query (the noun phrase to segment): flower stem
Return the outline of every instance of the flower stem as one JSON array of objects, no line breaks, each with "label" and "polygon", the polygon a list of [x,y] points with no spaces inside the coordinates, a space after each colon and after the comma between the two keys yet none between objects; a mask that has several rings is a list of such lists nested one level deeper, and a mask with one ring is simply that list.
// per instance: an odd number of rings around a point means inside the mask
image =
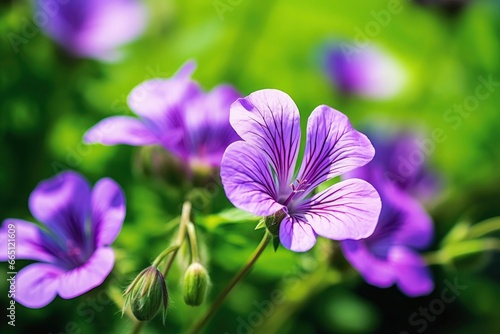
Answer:
[{"label": "flower stem", "polygon": [[469,228],[469,231],[467,235],[467,238],[471,239],[478,238],[490,233],[500,230],[500,221],[499,217],[495,217],[481,222],[473,225]]},{"label": "flower stem", "polygon": [[234,287],[250,270],[256,262],[265,249],[269,242],[272,238],[271,234],[266,229],[266,233],[258,246],[250,257],[247,262],[242,268],[232,279],[222,292],[218,296],[209,309],[202,318],[200,318],[190,330],[189,333],[194,334],[199,333],[201,329],[205,326],[209,319],[214,315],[217,310]]},{"label": "flower stem", "polygon": [[182,244],[185,238],[187,227],[190,221],[191,209],[191,203],[187,200],[183,205],[182,209],[180,225],[179,230],[176,241],[176,245],[180,247],[172,252],[166,266],[163,271],[163,276],[166,277],[172,265],[176,255]]},{"label": "flower stem", "polygon": [[[190,222],[191,208],[191,204],[188,200],[183,204],[180,223],[178,234],[174,245],[169,247],[162,252],[157,258],[152,265],[158,265],[163,261],[164,257],[170,254],[167,264],[164,269],[162,275],[166,277],[181,246],[185,238],[187,227]],[[143,326],[148,322],[138,321],[134,325],[131,334],[139,334]]]},{"label": "flower stem", "polygon": [[425,254],[425,259],[428,265],[436,264],[448,264],[455,258],[470,254],[493,250],[500,251],[500,240],[493,238],[488,238],[484,239],[476,239],[464,241],[454,244],[447,246],[444,248],[435,252],[432,252]]},{"label": "flower stem", "polygon": [[198,262],[198,252],[196,234],[194,224],[190,222],[187,227],[187,229],[191,250],[192,262]]},{"label": "flower stem", "polygon": [[162,252],[155,260],[152,265],[152,266],[157,267],[164,259],[167,255],[173,252],[178,250],[180,246],[179,245],[175,245],[170,247],[169,247]]},{"label": "flower stem", "polygon": [[140,321],[136,321],[131,333],[132,334],[139,334],[142,328],[145,323],[145,322]]}]

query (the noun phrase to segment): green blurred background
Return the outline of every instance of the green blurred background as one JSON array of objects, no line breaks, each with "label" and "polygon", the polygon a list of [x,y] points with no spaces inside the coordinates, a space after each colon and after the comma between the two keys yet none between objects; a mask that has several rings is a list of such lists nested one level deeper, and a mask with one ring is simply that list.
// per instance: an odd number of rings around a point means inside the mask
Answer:
[{"label": "green blurred background", "polygon": [[[20,33],[32,12],[32,3],[28,1],[3,1],[0,5],[0,162],[0,218],[16,217],[31,220],[27,204],[29,195],[38,182],[64,169],[76,169],[93,182],[105,176],[112,177],[122,185],[127,197],[127,217],[121,234],[114,245],[117,256],[115,269],[103,286],[73,300],[57,299],[43,309],[33,310],[18,305],[15,331],[2,318],[1,333],[128,333],[131,324],[112,300],[171,241],[184,194],[170,183],[157,181],[141,172],[141,149],[125,146],[86,146],[80,141],[84,132],[103,117],[130,113],[125,98],[134,86],[152,77],[169,77],[188,59],[195,59],[199,64],[194,76],[206,90],[222,82],[233,84],[244,96],[261,88],[276,88],[287,92],[301,109],[303,127],[310,111],[319,104],[327,104],[346,113],[355,125],[387,124],[420,131],[430,139],[433,129],[442,129],[446,137],[429,156],[430,163],[443,180],[440,197],[427,204],[436,224],[435,250],[444,236],[458,221],[474,223],[500,214],[500,148],[499,85],[455,128],[445,120],[446,111],[475,93],[480,77],[500,81],[500,5],[498,1],[472,1],[460,11],[453,12],[400,0],[401,11],[369,41],[391,53],[408,72],[408,85],[394,98],[382,101],[345,97],[330,84],[322,63],[322,53],[329,42],[340,39],[351,40],[374,19],[373,12],[387,9],[389,2],[385,0],[303,2],[295,0],[188,1],[146,0],[150,12],[148,28],[140,38],[125,47],[126,57],[118,63],[103,63],[92,60],[72,58],[40,31],[15,53],[6,36],[9,32]],[[276,254],[269,248],[250,275],[236,288],[207,328],[206,333],[415,333],[424,326],[410,323],[409,316],[439,299],[447,283],[456,280],[467,288],[436,317],[425,322],[425,333],[500,333],[500,262],[497,254],[486,254],[446,267],[432,266],[436,287],[430,296],[410,299],[394,288],[380,289],[368,285],[351,272],[346,282],[339,282],[338,270],[326,269],[325,254],[337,255],[337,247],[323,240],[307,254],[295,254],[281,247]],[[200,227],[212,284],[209,300],[213,299],[258,244],[263,231],[254,231],[255,222],[219,211],[230,208],[221,188],[215,184],[209,191],[211,201],[195,203],[195,213]],[[181,333],[206,308],[189,308],[183,304],[179,276],[183,273],[181,260],[167,279],[171,301],[165,328],[157,318],[142,333]],[[0,280],[2,310],[8,301],[6,279]],[[270,307],[267,302],[280,291],[286,297]],[[228,6],[222,14],[216,8],[217,2]]]}]

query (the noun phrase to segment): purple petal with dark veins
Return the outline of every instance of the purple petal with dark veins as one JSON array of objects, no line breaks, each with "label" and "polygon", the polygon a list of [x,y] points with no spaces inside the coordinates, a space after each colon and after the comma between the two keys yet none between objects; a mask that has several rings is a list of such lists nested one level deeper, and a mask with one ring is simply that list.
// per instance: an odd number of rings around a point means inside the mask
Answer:
[{"label": "purple petal with dark veins", "polygon": [[357,179],[350,179],[336,184],[316,195],[298,204],[296,208],[290,208],[290,215],[300,217],[310,225],[318,235],[331,239],[337,240],[366,238],[372,234],[376,227],[381,209],[381,203],[380,198],[376,190],[370,184],[365,181]]},{"label": "purple petal with dark veins", "polygon": [[255,92],[244,98],[238,100],[232,104],[230,120],[233,127],[241,138],[250,144],[256,147],[267,157],[277,176],[280,193],[288,188],[292,178],[299,149],[301,132],[299,112],[293,100],[286,94],[277,90],[268,89]]},{"label": "purple petal with dark veins", "polygon": [[285,207],[277,202],[277,186],[276,181],[273,177],[269,163],[265,156],[256,147],[249,143],[241,141],[237,141],[230,145],[227,149],[223,157],[221,165],[221,179],[228,199],[237,207],[259,216],[269,216]]},{"label": "purple petal with dark veins", "polygon": [[325,105],[322,105],[315,108],[308,120],[306,148],[303,161],[297,178],[306,182],[308,186],[303,193],[301,197],[305,197],[309,192],[323,182],[364,165],[370,161],[373,157],[375,152],[373,147],[366,136],[352,128],[347,116],[336,110]]},{"label": "purple petal with dark veins", "polygon": [[283,219],[280,225],[279,235],[280,241],[285,247],[293,251],[298,252],[304,252],[310,250],[314,245],[316,241],[316,234],[314,230],[308,222],[302,220],[302,217],[292,216],[288,216]]}]

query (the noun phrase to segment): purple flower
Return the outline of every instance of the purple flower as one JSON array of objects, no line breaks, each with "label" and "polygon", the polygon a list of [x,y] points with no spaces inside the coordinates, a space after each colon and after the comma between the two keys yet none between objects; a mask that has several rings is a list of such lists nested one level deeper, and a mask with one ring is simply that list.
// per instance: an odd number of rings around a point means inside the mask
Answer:
[{"label": "purple flower", "polygon": [[410,133],[399,133],[391,135],[382,134],[382,131],[373,132],[367,132],[370,139],[375,148],[376,152],[375,157],[369,165],[365,166],[365,173],[378,173],[386,180],[393,183],[398,188],[422,200],[430,199],[437,194],[440,187],[438,177],[428,169],[426,158],[430,151],[435,149],[435,143]]},{"label": "purple flower", "polygon": [[269,216],[274,215],[284,217],[279,227],[279,239],[285,247],[294,251],[308,251],[315,243],[317,235],[336,240],[366,238],[374,231],[380,210],[380,199],[374,188],[365,181],[354,179],[340,182],[315,195],[311,194],[316,187],[326,181],[367,163],[372,159],[375,151],[366,136],[353,129],[347,117],[338,111],[325,105],[317,106],[309,118],[307,128],[307,140],[303,162],[297,175],[293,177],[300,144],[301,134],[299,112],[293,100],[286,94],[277,90],[261,90],[232,103],[230,119],[232,125],[243,141],[237,141],[228,147],[222,160],[221,177],[227,196],[235,206],[259,216]]},{"label": "purple flower", "polygon": [[224,152],[228,145],[239,138],[229,124],[229,110],[231,103],[241,96],[233,87],[226,85],[221,85],[206,93],[190,77],[195,68],[195,62],[188,62],[170,79],[155,79],[147,81],[134,88],[127,99],[130,107],[140,118],[124,116],[116,116],[105,119],[89,130],[84,137],[86,143],[101,143],[106,145],[125,144],[139,146],[156,144],[161,145],[192,167],[202,166],[209,167],[219,167]]},{"label": "purple flower", "polygon": [[352,177],[364,179],[373,184],[379,193],[382,201],[382,209],[378,223],[374,233],[366,239],[360,240],[346,240],[341,242],[341,248],[346,258],[360,273],[369,284],[384,288],[396,284],[402,292],[409,296],[418,296],[430,293],[434,287],[430,272],[426,264],[417,251],[426,248],[431,241],[433,234],[433,227],[431,219],[421,205],[408,194],[391,182],[386,181],[382,174],[382,170],[376,162],[372,162],[367,165],[347,174],[346,177]]},{"label": "purple flower", "polygon": [[356,48],[345,43],[340,43],[329,49],[326,54],[326,71],[332,82],[338,89],[344,93],[352,94],[377,99],[382,99],[389,98],[400,92],[404,84],[405,79],[405,75],[399,64],[388,55],[374,47]]},{"label": "purple flower", "polygon": [[56,294],[66,299],[74,298],[100,285],[112,270],[114,263],[114,252],[110,246],[119,234],[125,215],[125,200],[122,190],[116,182],[108,178],[101,179],[92,190],[88,183],[80,174],[68,171],[62,173],[51,179],[42,181],[31,194],[29,201],[30,210],[33,216],[42,223],[42,227],[21,219],[6,219],[0,230],[1,261],[8,261],[7,248],[14,242],[16,247],[15,258],[19,260],[25,259],[39,261],[24,268],[16,275],[16,301],[30,308],[38,308],[46,306],[55,298]]},{"label": "purple flower", "polygon": [[143,4],[135,0],[71,0],[67,1],[37,0],[36,5],[36,12],[46,17],[46,23],[41,25],[43,31],[71,53],[77,56],[95,58],[105,60],[114,60],[120,56],[116,48],[136,38],[144,29],[146,25],[146,10]]}]

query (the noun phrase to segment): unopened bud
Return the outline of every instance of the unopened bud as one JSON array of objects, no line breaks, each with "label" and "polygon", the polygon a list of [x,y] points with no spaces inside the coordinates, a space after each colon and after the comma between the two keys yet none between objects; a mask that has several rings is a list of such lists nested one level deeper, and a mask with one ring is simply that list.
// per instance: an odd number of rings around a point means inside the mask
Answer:
[{"label": "unopened bud", "polygon": [[142,271],[134,280],[124,293],[125,301],[124,309],[130,304],[132,312],[137,319],[141,321],[150,321],[156,316],[161,309],[165,319],[168,303],[168,294],[164,278],[160,271],[155,266],[150,266]]},{"label": "unopened bud", "polygon": [[204,266],[197,262],[193,262],[188,268],[185,274],[184,279],[184,286],[183,288],[184,300],[187,305],[194,306],[198,306],[202,304],[204,300],[208,287],[209,282],[209,278],[208,273]]},{"label": "unopened bud", "polygon": [[279,229],[281,222],[286,216],[286,212],[282,209],[272,215],[264,217],[265,224],[270,234],[275,237],[279,236]]}]

